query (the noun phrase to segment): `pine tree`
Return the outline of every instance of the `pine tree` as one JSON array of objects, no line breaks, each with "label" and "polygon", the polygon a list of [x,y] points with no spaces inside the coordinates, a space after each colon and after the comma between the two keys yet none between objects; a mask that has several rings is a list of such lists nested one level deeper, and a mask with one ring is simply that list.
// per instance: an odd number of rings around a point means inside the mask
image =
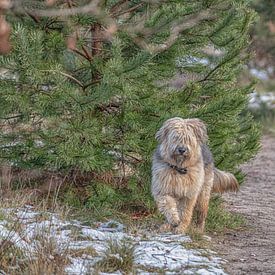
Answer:
[{"label": "pine tree", "polygon": [[[12,25],[12,52],[0,58],[0,67],[7,70],[0,83],[0,117],[1,121],[0,144],[0,159],[16,167],[29,169],[38,168],[54,171],[81,171],[95,174],[110,173],[114,182],[118,177],[121,184],[132,192],[133,198],[142,192],[149,193],[151,156],[156,144],[154,137],[156,131],[166,119],[176,116],[186,118],[197,117],[205,121],[208,126],[211,147],[218,167],[235,172],[239,179],[243,178],[237,167],[252,157],[258,149],[259,132],[246,108],[251,87],[239,86],[239,76],[249,56],[246,50],[249,44],[248,31],[255,15],[248,7],[248,1],[215,0],[129,1],[108,0],[100,5],[101,14],[75,14],[65,19],[61,17],[44,17],[37,13],[21,15],[19,19],[12,14],[7,15]],[[77,8],[79,4],[77,1],[66,9]],[[56,10],[60,11],[61,6],[55,6]]]}]

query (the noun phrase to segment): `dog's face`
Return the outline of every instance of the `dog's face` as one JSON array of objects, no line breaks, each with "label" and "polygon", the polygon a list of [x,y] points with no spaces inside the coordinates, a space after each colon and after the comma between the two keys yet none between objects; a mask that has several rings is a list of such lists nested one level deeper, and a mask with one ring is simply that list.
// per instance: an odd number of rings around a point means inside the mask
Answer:
[{"label": "dog's face", "polygon": [[156,134],[156,138],[159,143],[159,149],[161,157],[167,162],[174,164],[180,165],[185,162],[195,160],[198,156],[200,149],[201,144],[206,143],[208,138],[205,124],[201,120],[197,119],[184,119],[177,117],[167,120]]}]

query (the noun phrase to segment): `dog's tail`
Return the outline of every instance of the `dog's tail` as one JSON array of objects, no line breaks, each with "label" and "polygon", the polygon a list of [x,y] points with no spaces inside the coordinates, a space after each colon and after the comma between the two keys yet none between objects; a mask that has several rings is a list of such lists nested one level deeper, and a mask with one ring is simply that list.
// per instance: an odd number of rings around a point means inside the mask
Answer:
[{"label": "dog's tail", "polygon": [[216,168],[214,168],[214,181],[213,185],[212,192],[219,193],[223,193],[227,191],[231,191],[236,192],[239,190],[239,185],[234,175],[230,173],[222,171]]}]

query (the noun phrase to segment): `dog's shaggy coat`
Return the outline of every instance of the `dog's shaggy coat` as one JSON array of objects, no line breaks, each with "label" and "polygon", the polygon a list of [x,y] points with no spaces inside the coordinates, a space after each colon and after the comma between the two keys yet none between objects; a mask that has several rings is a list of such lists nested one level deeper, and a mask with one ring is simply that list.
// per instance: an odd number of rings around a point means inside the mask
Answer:
[{"label": "dog's shaggy coat", "polygon": [[211,192],[237,191],[239,186],[235,177],[230,173],[221,171],[214,167],[213,158],[211,152],[206,144],[208,139],[206,127],[204,123],[198,119],[184,119],[176,117],[167,120],[156,134],[156,138],[159,144],[153,156],[152,173],[152,193],[160,212],[164,214],[167,220],[169,229],[174,229],[176,233],[184,233],[187,229],[191,221],[194,209],[197,211],[197,225],[200,231],[203,231],[205,224]]}]

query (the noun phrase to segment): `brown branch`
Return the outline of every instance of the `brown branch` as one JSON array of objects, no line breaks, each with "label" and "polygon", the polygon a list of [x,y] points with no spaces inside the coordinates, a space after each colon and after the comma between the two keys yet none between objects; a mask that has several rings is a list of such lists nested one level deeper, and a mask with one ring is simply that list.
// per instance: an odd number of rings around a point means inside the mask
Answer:
[{"label": "brown branch", "polygon": [[8,24],[6,20],[5,15],[2,14],[2,10],[0,8],[0,54],[7,54],[10,52],[11,48],[10,38],[11,28],[9,24]]},{"label": "brown branch", "polygon": [[72,8],[73,6],[73,4],[71,0],[66,0],[67,3],[69,8]]},{"label": "brown branch", "polygon": [[92,56],[98,55],[103,46],[102,39],[101,41],[102,33],[102,29],[100,25],[96,23],[97,24],[95,24],[91,26],[92,38],[92,46],[91,44],[92,50]]},{"label": "brown branch", "polygon": [[[100,24],[96,23],[91,26],[92,44],[91,43],[92,56],[93,58],[101,53],[101,51],[103,47],[103,41],[102,43],[99,39],[103,36],[102,33],[103,30]],[[99,80],[100,79],[100,75],[98,71],[96,71],[94,75],[93,73],[93,81]],[[93,39],[96,38],[96,40]]]},{"label": "brown branch", "polygon": [[89,61],[91,61],[91,59],[87,56],[85,55],[87,54],[85,54],[78,49],[76,47],[75,49],[71,49],[71,50],[84,58]]},{"label": "brown branch", "polygon": [[[141,47],[147,50],[152,53],[159,53],[164,51],[171,47],[178,38],[181,33],[198,25],[203,21],[207,19],[212,19],[214,18],[211,14],[209,10],[205,10],[207,11],[204,11],[189,17],[183,22],[179,24],[173,24],[175,25],[171,28],[169,37],[163,43],[158,45],[154,44],[149,44],[143,39],[135,36],[135,34],[131,34],[135,42]],[[148,30],[150,34],[154,30],[152,29],[153,30]]]},{"label": "brown branch", "polygon": [[117,24],[115,20],[107,13],[104,10],[101,6],[103,0],[91,0],[88,4],[78,7],[74,7],[55,9],[29,9],[23,6],[15,6],[13,10],[16,13],[22,13],[20,14],[30,13],[34,16],[39,17],[67,17],[80,14],[89,14],[94,16],[99,21],[102,26],[105,26],[105,33],[101,36],[106,40],[111,39],[111,37],[117,30]]},{"label": "brown branch", "polygon": [[[32,14],[35,14],[36,16],[43,17],[66,17],[75,15],[80,14],[92,14],[96,16],[100,15],[99,7],[101,0],[94,0],[89,2],[89,4],[79,7],[73,7],[58,9],[32,9]],[[15,11],[20,13],[24,13],[26,12],[26,8],[21,7],[17,6],[16,8],[15,6]]]},{"label": "brown branch", "polygon": [[26,12],[28,16],[32,18],[35,23],[40,23],[40,19],[36,16],[34,15],[30,12]]},{"label": "brown branch", "polygon": [[119,1],[115,4],[115,5],[111,7],[110,12],[112,14],[118,11],[121,6],[127,2],[129,1],[127,0],[121,0]]},{"label": "brown branch", "polygon": [[83,86],[83,88],[84,90],[90,86],[100,83],[101,79],[96,79],[98,80],[94,80],[87,84]]},{"label": "brown branch", "polygon": [[[91,29],[92,35],[91,53],[82,45],[82,51],[76,48],[75,41],[71,50],[85,58],[86,60],[91,61],[93,57],[101,53],[103,46],[103,41],[111,39],[118,29],[127,32],[132,38],[137,45],[152,53],[159,53],[166,50],[174,44],[181,34],[181,33],[198,25],[205,20],[214,18],[210,9],[185,17],[180,21],[175,22],[172,26],[165,24],[156,28],[146,28],[144,25],[147,19],[147,15],[139,16],[139,22],[118,25],[113,17],[117,17],[121,15],[133,12],[147,3],[153,4],[153,9],[156,9],[164,3],[169,3],[169,0],[143,0],[138,4],[129,8],[129,0],[120,0],[110,8],[109,15],[102,7],[103,0],[91,0],[86,4],[82,6],[74,7],[74,3],[70,0],[65,0],[69,8],[49,9],[34,9],[30,10],[22,6],[18,5],[14,7],[14,12],[27,13],[31,16],[34,16],[34,21],[39,17],[66,17],[78,14],[89,14],[97,18],[98,23],[92,25]],[[161,44],[149,43],[149,38],[162,29],[167,29],[170,28],[170,36]]]},{"label": "brown branch", "polygon": [[60,71],[52,70],[43,70],[41,71],[48,72],[59,73],[64,76],[70,79],[76,83],[82,88],[84,87],[83,83],[82,83],[77,79],[71,75],[68,74]]},{"label": "brown branch", "polygon": [[87,58],[87,59],[91,61],[92,60],[92,56],[91,55],[84,45],[81,46],[83,47],[81,47]]},{"label": "brown branch", "polygon": [[[91,0],[89,3],[83,6],[77,7],[62,8],[56,9],[57,8],[47,9],[31,9],[22,5],[18,4],[13,6],[13,10],[15,13],[22,14],[30,13],[34,16],[41,17],[67,17],[82,14],[88,14],[92,15],[96,18],[103,24],[106,26],[116,26],[116,21],[107,14],[101,7],[103,0]],[[23,0],[22,3],[24,2]]]},{"label": "brown branch", "polygon": [[127,10],[116,13],[115,13],[110,14],[114,17],[115,17],[125,14],[130,13],[143,6],[144,4],[143,2],[138,4],[137,5],[132,7],[133,8],[130,8]]},{"label": "brown branch", "polygon": [[0,117],[0,119],[5,120],[13,119],[23,117],[23,114],[19,114],[17,115],[16,115],[8,117]]},{"label": "brown branch", "polygon": [[70,79],[76,83],[82,88],[83,88],[83,85],[79,80],[72,76],[66,73],[58,71],[60,74]]}]

